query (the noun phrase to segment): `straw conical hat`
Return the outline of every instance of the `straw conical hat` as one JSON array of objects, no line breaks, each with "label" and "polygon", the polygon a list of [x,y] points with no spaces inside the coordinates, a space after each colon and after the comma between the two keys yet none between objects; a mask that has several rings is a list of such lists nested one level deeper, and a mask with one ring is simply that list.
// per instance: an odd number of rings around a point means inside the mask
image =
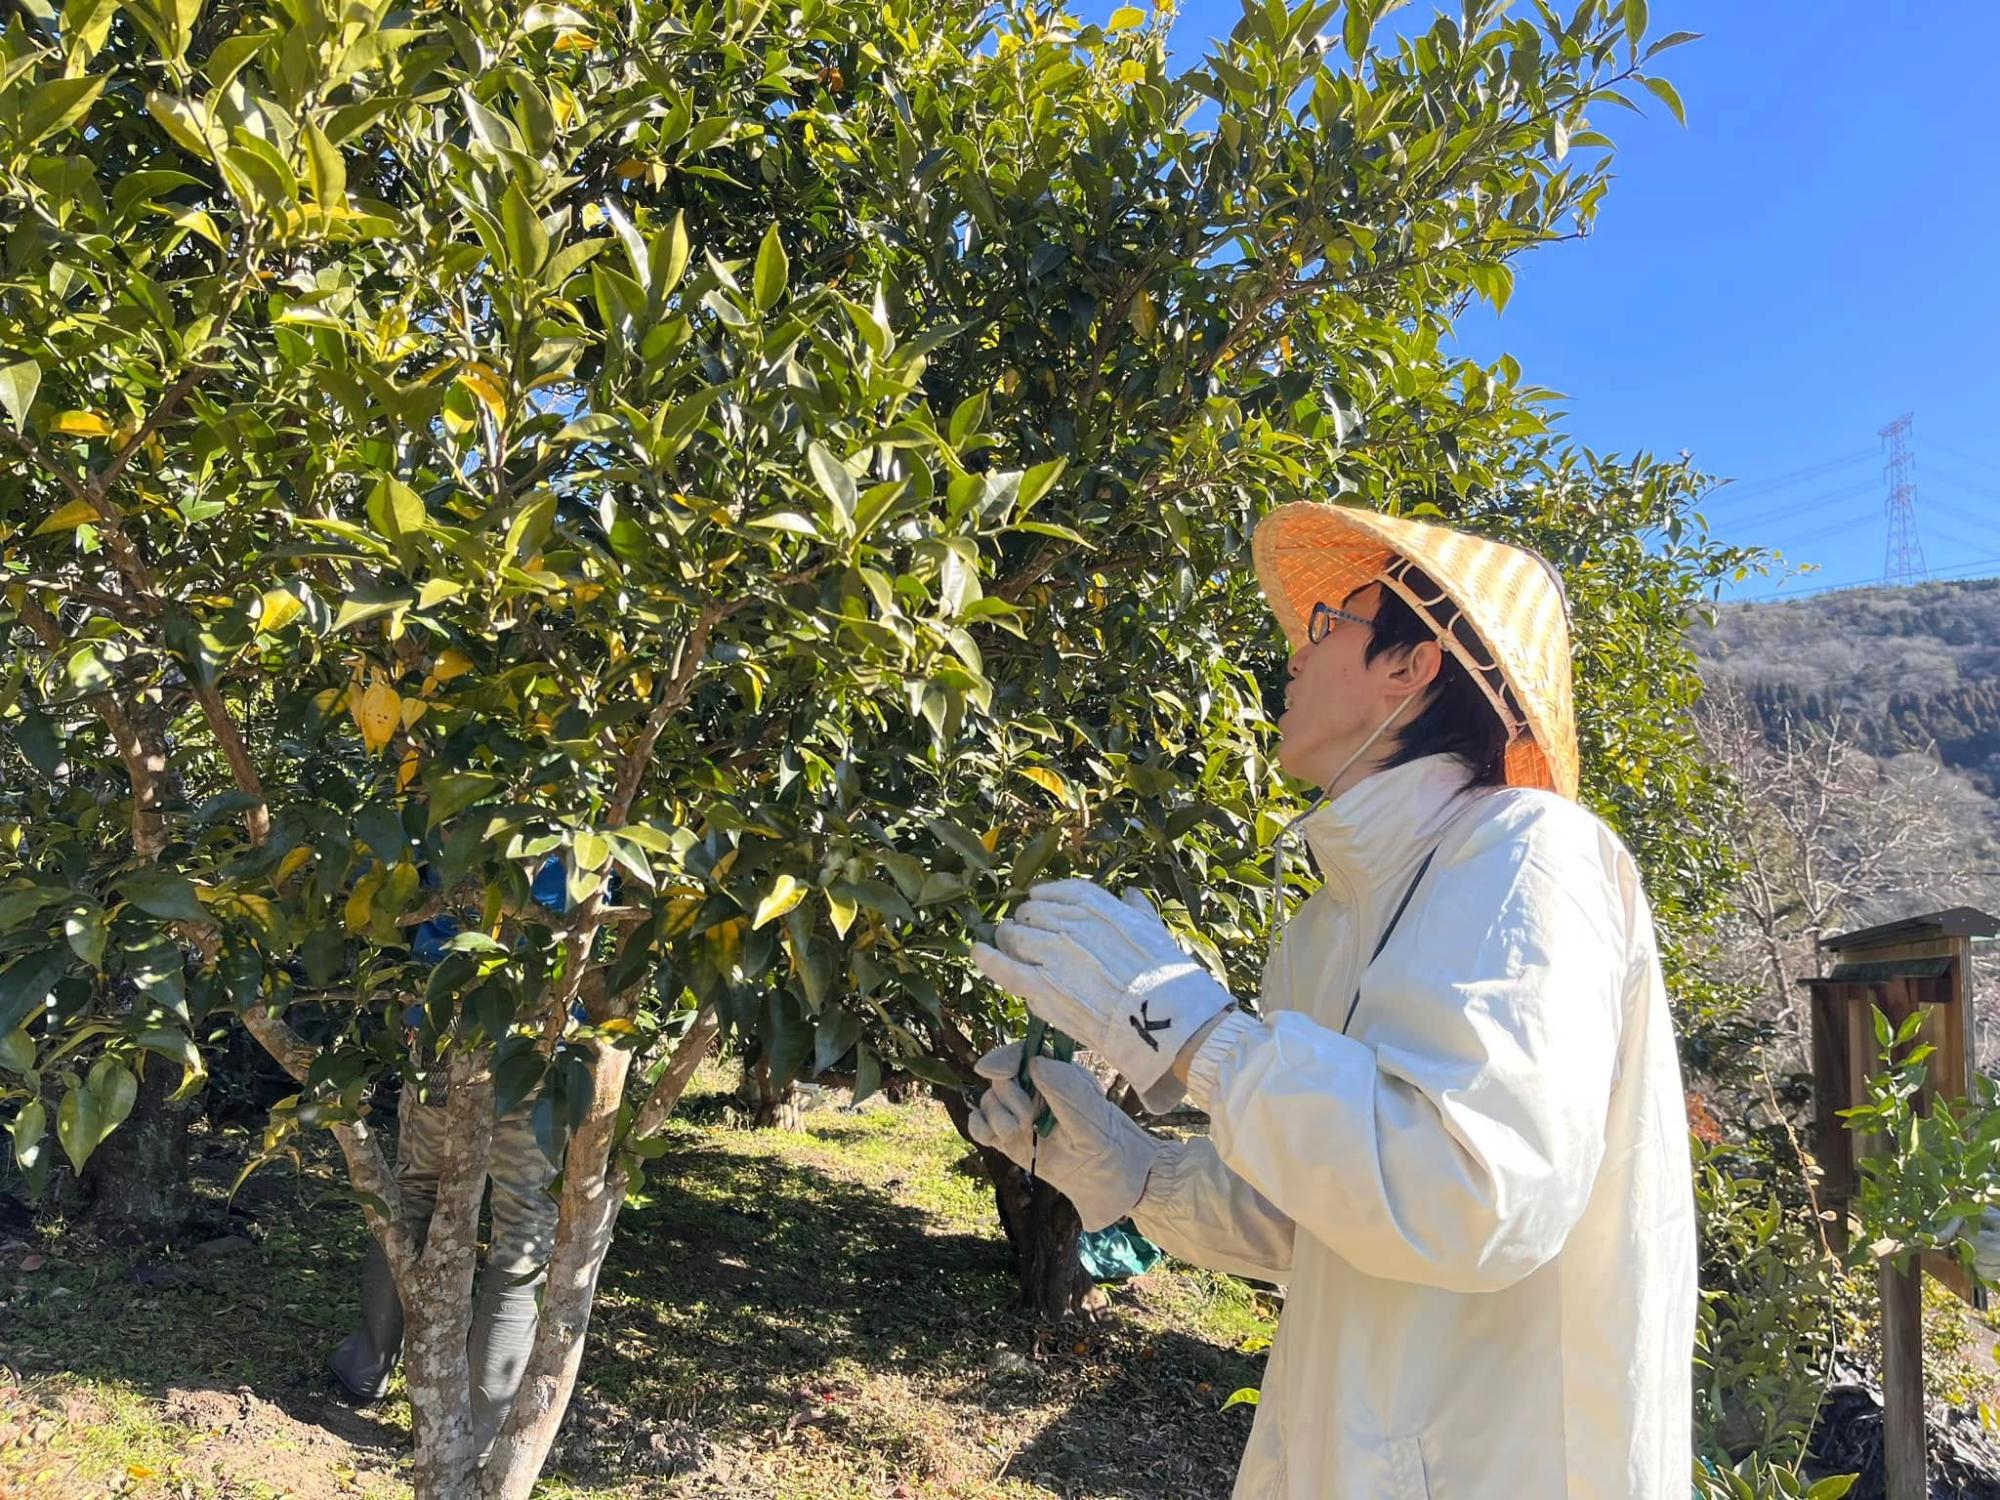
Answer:
[{"label": "straw conical hat", "polygon": [[[1433,524],[1316,502],[1296,502],[1279,507],[1261,522],[1253,537],[1253,556],[1260,585],[1292,647],[1306,643],[1308,620],[1317,601],[1336,606],[1356,589],[1378,581],[1394,591],[1438,630],[1441,645],[1464,665],[1510,731],[1505,773],[1509,785],[1541,787],[1574,798],[1577,792],[1578,760],[1566,602],[1554,568],[1534,552]],[[1422,598],[1414,582],[1398,575],[1407,561],[1444,592]]]}]

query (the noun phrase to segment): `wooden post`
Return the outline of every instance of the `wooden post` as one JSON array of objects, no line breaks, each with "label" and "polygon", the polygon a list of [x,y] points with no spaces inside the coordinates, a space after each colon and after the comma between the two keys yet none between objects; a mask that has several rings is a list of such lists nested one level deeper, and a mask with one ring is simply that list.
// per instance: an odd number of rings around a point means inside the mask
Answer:
[{"label": "wooden post", "polygon": [[1818,1206],[1832,1216],[1823,1223],[1829,1249],[1844,1256],[1849,1244],[1849,1204],[1854,1192],[1854,1136],[1839,1112],[1853,1102],[1846,1089],[1836,1086],[1847,1081],[1851,1071],[1848,1029],[1851,1004],[1832,993],[1816,991],[1809,995],[1815,1116],[1814,1153],[1822,1173],[1816,1196]]},{"label": "wooden post", "polygon": [[1921,1269],[1913,1262],[1907,1270],[1897,1268],[1893,1260],[1883,1259],[1877,1267],[1882,1310],[1884,1417],[1885,1500],[1927,1500],[1929,1491],[1923,1379]]}]

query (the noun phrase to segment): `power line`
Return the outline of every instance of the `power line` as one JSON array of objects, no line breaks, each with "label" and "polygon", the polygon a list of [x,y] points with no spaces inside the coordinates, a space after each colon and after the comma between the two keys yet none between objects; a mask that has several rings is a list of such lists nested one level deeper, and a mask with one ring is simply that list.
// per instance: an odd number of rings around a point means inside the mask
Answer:
[{"label": "power line", "polygon": [[1876,450],[1868,448],[1774,476],[1744,480],[1725,480],[1715,486],[1703,496],[1704,501],[1714,496],[1732,500],[1761,495],[1817,477],[1876,455]]},{"label": "power line", "polygon": [[1946,465],[1944,471],[1947,484],[1989,497],[2000,498],[2000,484],[1993,484],[1977,479],[1966,479],[1954,473],[1950,465]]},{"label": "power line", "polygon": [[1822,509],[1828,506],[1878,492],[1878,480],[1870,479],[1842,489],[1819,494],[1805,500],[1788,502],[1775,509],[1747,515],[1726,515],[1722,522],[1733,529],[1768,525]]},{"label": "power line", "polygon": [[[1797,590],[1776,590],[1722,602],[1753,603],[1803,599],[1833,592],[1877,590],[1885,587],[1880,580],[1872,579],[1854,579]],[[1931,583],[1958,580],[1986,569],[2000,569],[2000,553],[1933,572],[1926,581]]]},{"label": "power line", "polygon": [[1994,539],[1990,536],[1974,540],[1948,527],[1940,527],[1933,518],[1928,529],[1932,537],[1941,537],[1961,548],[1976,552],[1983,548],[1992,547]]},{"label": "power line", "polygon": [[1777,550],[1796,549],[1838,534],[1850,534],[1855,530],[1852,520],[1844,520],[1805,534],[1784,539],[1777,544]]},{"label": "power line", "polygon": [[1993,456],[1977,457],[1963,453],[1933,441],[1930,445],[1930,451],[1956,459],[1971,466],[1976,470],[1986,470],[1994,468]]}]

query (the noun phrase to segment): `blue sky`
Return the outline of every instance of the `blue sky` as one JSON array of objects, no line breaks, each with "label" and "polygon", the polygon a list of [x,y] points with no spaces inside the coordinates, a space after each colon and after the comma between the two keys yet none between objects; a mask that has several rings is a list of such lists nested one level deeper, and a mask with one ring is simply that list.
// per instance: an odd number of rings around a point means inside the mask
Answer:
[{"label": "blue sky", "polygon": [[[1993,62],[2000,53],[2000,2],[1962,0],[1652,0],[1651,33],[1696,30],[1705,37],[1659,59],[1689,109],[1685,132],[1657,105],[1645,120],[1612,108],[1594,123],[1618,140],[1617,177],[1590,240],[1538,252],[1517,267],[1517,291],[1503,316],[1483,309],[1462,324],[1462,346],[1481,358],[1513,353],[1529,378],[1567,394],[1568,430],[1601,451],[1691,452],[1701,468],[1738,480],[1703,507],[1718,535],[1781,550],[1820,571],[1783,585],[1783,592],[1879,579],[1885,547],[1882,425],[1914,412],[1918,531],[1934,575],[2000,575],[2000,133]],[[1190,64],[1241,15],[1237,0],[1188,0],[1171,34],[1177,60]],[[1398,29],[1424,25],[1435,6],[1420,0],[1393,18]],[[1776,579],[1753,579],[1736,592],[1746,598],[1776,592]]]}]

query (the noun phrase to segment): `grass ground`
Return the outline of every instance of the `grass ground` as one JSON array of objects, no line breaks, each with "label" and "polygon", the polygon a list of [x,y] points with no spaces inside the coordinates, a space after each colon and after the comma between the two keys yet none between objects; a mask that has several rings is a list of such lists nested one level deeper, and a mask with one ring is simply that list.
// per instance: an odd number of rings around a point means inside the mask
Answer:
[{"label": "grass ground", "polygon": [[[1225,1496],[1249,1423],[1248,1408],[1222,1409],[1229,1392],[1256,1383],[1275,1308],[1243,1283],[1172,1264],[1111,1290],[1111,1305],[1091,1322],[1051,1330],[1016,1309],[1012,1272],[984,1181],[958,1169],[965,1150],[942,1111],[929,1103],[808,1112],[800,1131],[738,1129],[729,1123],[723,1073],[704,1070],[686,1099],[644,1196],[626,1208],[604,1275],[582,1382],[541,1491],[554,1499],[899,1500],[903,1497],[1120,1497],[1189,1500]],[[321,1371],[324,1354],[348,1329],[364,1232],[329,1151],[251,1177],[224,1226],[249,1244],[144,1258],[44,1225],[0,1253],[0,1359],[19,1379],[0,1371],[0,1497],[117,1493],[213,1500],[404,1496],[408,1409],[398,1396],[359,1412],[331,1401]],[[241,1140],[208,1139],[201,1177],[218,1199],[241,1159]]]}]

